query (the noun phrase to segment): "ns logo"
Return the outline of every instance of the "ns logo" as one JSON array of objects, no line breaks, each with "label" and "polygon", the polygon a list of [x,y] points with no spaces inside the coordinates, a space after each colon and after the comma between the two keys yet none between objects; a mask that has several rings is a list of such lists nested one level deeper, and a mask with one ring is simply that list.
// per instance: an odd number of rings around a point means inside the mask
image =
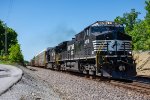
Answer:
[{"label": "ns logo", "polygon": [[113,41],[110,42],[109,46],[108,46],[110,51],[113,51],[117,49],[115,48],[119,49],[121,46],[121,42],[113,40]]}]

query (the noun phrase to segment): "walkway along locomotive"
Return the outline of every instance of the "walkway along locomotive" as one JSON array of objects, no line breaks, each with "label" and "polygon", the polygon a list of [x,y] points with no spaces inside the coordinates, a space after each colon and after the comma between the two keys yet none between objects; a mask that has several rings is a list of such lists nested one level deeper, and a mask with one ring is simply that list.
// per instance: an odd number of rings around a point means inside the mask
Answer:
[{"label": "walkway along locomotive", "polygon": [[64,41],[55,47],[48,48],[36,56],[35,57],[33,62],[39,62],[39,64],[35,64],[35,63],[32,65],[39,66],[43,65],[46,67],[51,69],[62,70],[72,71],[82,73],[107,77],[120,78],[124,78],[131,77],[136,75],[136,65],[133,59],[132,54],[132,43],[131,45],[132,40],[131,36],[130,36],[126,34],[125,33],[123,25],[118,24],[114,22],[108,21],[98,21],[94,23],[87,27],[79,33],[74,36],[76,37],[71,39],[73,40],[68,41]]}]

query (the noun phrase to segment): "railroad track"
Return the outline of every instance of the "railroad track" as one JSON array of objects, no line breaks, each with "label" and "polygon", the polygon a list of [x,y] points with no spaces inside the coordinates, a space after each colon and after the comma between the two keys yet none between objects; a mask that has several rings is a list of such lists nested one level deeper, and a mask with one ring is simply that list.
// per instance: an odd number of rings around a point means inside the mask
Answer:
[{"label": "railroad track", "polygon": [[104,82],[117,86],[129,89],[131,90],[135,90],[135,91],[144,93],[148,95],[150,95],[150,77],[145,76],[143,77],[139,76],[135,77],[139,80],[136,80],[135,78],[131,80],[132,79],[128,80],[118,80],[109,78],[105,78],[100,76],[96,76],[94,77],[90,75],[89,76],[73,72],[74,73],[67,72],[67,74],[69,74],[81,77],[86,77],[84,78],[100,82]]},{"label": "railroad track", "polygon": [[[132,79],[128,80],[119,80],[108,78],[106,78],[98,76],[92,77],[94,76],[88,75],[88,76],[84,74],[73,72],[61,71],[57,71],[60,72],[67,74],[74,75],[80,77],[86,78],[87,79],[96,81],[101,82],[106,82],[111,84],[117,86],[133,90],[140,92],[145,93],[149,95],[150,95],[150,77],[144,76],[138,76]],[[34,71],[36,69],[31,68],[30,70]]]},{"label": "railroad track", "polygon": [[130,83],[126,82],[124,82],[118,81],[120,82],[112,80],[111,81],[110,83],[116,86],[119,86],[130,89],[135,90],[139,92],[145,93],[149,95],[150,95],[150,84],[143,83],[139,82],[134,82],[134,81]]},{"label": "railroad track", "polygon": [[139,76],[134,77],[133,81],[141,82],[144,83],[142,82],[150,84],[150,76],[141,76],[137,75]]},{"label": "railroad track", "polygon": [[94,77],[90,75],[89,76],[73,72],[74,73],[67,72],[67,74],[69,74],[81,77],[86,77],[84,78],[88,79],[100,82],[106,82],[112,84],[116,86],[118,86],[129,89],[144,93],[148,94],[149,96],[150,94],[150,77],[145,76],[143,77],[138,76],[138,78],[137,76],[138,80],[132,79],[134,80],[118,80],[109,78],[105,78],[100,76],[96,76]]}]

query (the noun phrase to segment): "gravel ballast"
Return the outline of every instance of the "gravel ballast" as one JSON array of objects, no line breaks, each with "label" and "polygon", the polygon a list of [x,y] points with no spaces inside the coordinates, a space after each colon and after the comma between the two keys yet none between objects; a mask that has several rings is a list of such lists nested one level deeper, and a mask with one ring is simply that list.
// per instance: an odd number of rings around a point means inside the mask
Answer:
[{"label": "gravel ballast", "polygon": [[136,92],[134,89],[132,92],[132,90],[116,86],[110,84],[105,82],[100,82],[92,80],[90,80],[86,78],[72,75],[60,72],[50,70],[46,69],[37,68],[33,67],[36,70],[31,70],[21,67],[21,68],[24,72],[23,78],[22,79],[19,83],[14,86],[7,92],[0,97],[0,99],[5,100],[39,100],[63,100],[61,99],[70,100],[150,100],[150,95],[146,95],[139,92]]}]

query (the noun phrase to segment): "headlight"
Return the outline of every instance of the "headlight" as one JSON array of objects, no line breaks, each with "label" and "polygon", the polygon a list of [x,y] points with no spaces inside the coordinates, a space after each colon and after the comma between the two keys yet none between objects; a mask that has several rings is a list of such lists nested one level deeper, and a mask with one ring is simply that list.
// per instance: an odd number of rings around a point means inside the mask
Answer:
[{"label": "headlight", "polygon": [[129,53],[130,54],[132,54],[131,50]]}]

